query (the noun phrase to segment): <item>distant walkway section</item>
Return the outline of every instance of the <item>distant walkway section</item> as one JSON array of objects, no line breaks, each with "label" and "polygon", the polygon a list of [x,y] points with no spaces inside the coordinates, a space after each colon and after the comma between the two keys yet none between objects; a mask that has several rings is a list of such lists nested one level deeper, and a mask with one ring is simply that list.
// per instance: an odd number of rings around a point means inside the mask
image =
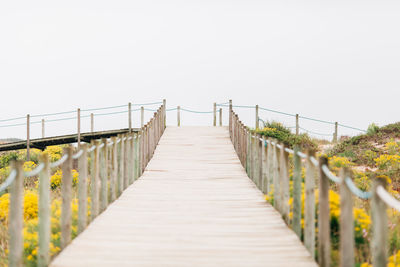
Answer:
[{"label": "distant walkway section", "polygon": [[216,266],[288,266],[292,267],[309,266],[317,266],[296,235],[286,225],[277,211],[266,202],[263,195],[247,176],[232,146],[227,128],[223,127],[167,127],[154,155],[142,177],[136,181],[106,210],[51,263],[52,267],[107,266],[171,266]]}]

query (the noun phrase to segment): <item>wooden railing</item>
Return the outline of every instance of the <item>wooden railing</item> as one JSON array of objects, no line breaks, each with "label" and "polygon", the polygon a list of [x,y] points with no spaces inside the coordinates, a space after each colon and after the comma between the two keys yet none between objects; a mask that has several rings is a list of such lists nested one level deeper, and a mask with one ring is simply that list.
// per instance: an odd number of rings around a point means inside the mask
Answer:
[{"label": "wooden railing", "polygon": [[91,198],[90,221],[94,220],[98,215],[106,209],[108,205],[121,195],[126,188],[141,176],[152,156],[165,128],[166,117],[165,104],[160,107],[148,123],[144,125],[139,131],[117,136],[110,139],[93,140],[90,147],[86,144],[81,144],[78,149],[70,145],[64,149],[64,154],[58,162],[50,163],[47,153],[43,153],[40,158],[40,162],[35,170],[27,173],[23,171],[23,161],[12,161],[10,175],[0,187],[0,192],[4,191],[10,186],[9,223],[9,266],[23,266],[23,210],[24,178],[39,176],[38,190],[39,194],[38,231],[38,247],[37,266],[47,266],[51,260],[49,251],[51,231],[50,224],[50,181],[51,169],[60,166],[62,170],[61,193],[62,202],[61,215],[61,249],[65,248],[71,241],[72,170],[74,161],[77,161],[79,175],[78,188],[78,233],[82,232],[89,223],[88,218],[87,196],[88,190]]},{"label": "wooden railing", "polygon": [[[273,193],[274,200],[273,205],[280,213],[285,221],[301,239],[302,233],[301,220],[304,219],[303,237],[305,246],[313,257],[317,259],[320,266],[327,267],[331,265],[331,257],[329,189],[333,185],[338,186],[340,195],[340,231],[339,235],[340,243],[339,253],[341,266],[355,266],[354,253],[355,249],[353,207],[353,195],[361,199],[371,199],[372,237],[370,244],[373,266],[387,266],[388,236],[387,207],[400,210],[400,202],[393,198],[386,190],[386,180],[381,178],[374,178],[371,192],[362,191],[356,187],[352,180],[352,175],[350,169],[342,168],[340,177],[336,177],[329,169],[327,156],[321,156],[318,160],[313,151],[301,152],[298,147],[292,150],[276,140],[262,136],[251,130],[242,123],[230,104],[229,109],[229,130],[231,139],[239,158],[249,177],[263,193],[267,195]],[[289,160],[289,154],[293,154],[293,179],[293,205],[292,210],[289,204],[290,193]],[[301,171],[303,165],[306,170],[305,175],[304,202],[302,204]],[[315,194],[317,189],[319,191],[318,212],[317,217],[318,235],[316,236],[316,211]],[[304,205],[304,217],[302,218],[302,205]],[[290,219],[289,212],[293,214]]]}]

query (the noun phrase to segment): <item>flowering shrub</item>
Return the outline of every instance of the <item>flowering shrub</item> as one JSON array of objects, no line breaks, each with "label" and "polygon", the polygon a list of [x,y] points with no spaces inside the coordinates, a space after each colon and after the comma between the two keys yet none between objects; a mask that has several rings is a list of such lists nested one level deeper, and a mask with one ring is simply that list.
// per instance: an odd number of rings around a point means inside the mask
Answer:
[{"label": "flowering shrub", "polygon": [[333,156],[328,159],[329,163],[329,165],[331,168],[331,170],[337,174],[338,174],[340,169],[344,167],[350,167],[354,165],[347,157],[343,157]]},{"label": "flowering shrub", "polygon": [[62,156],[63,150],[61,146],[48,146],[45,150],[44,152],[47,152],[49,156],[51,162],[53,162],[59,160]]},{"label": "flowering shrub", "polygon": [[[52,190],[53,189],[60,187],[62,180],[62,171],[63,170],[59,169],[51,176],[50,182]],[[72,170],[73,182],[72,180],[73,186],[76,186],[78,183],[79,177],[79,173],[75,170],[74,169]]]},{"label": "flowering shrub", "polygon": [[[26,190],[24,196],[24,219],[27,220],[34,218],[36,218],[38,214],[38,196],[37,192],[30,190]],[[8,222],[9,204],[9,193],[6,193],[0,197],[0,221],[6,224]]]}]

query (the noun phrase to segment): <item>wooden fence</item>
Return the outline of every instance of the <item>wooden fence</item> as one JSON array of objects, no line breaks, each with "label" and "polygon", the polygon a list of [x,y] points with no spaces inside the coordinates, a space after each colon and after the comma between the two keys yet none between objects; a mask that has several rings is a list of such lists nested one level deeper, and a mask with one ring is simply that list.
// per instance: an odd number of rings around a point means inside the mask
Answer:
[{"label": "wooden fence", "polygon": [[[92,141],[90,147],[86,144],[81,144],[77,151],[70,145],[64,149],[64,154],[58,162],[50,163],[47,153],[41,155],[40,162],[35,170],[27,173],[23,171],[23,161],[12,162],[10,175],[0,187],[0,193],[10,186],[9,223],[9,266],[23,266],[23,210],[24,178],[29,177],[39,176],[38,190],[39,194],[39,207],[38,218],[39,222],[38,237],[38,247],[37,266],[48,266],[50,259],[49,251],[51,231],[50,224],[50,185],[51,169],[61,166],[62,171],[61,194],[62,199],[61,216],[61,249],[65,248],[71,241],[71,226],[72,176],[73,161],[77,161],[79,175],[78,190],[78,233],[82,232],[90,222],[106,209],[108,205],[121,195],[126,188],[142,175],[145,168],[152,157],[157,144],[165,129],[166,116],[165,101],[164,103],[154,114],[150,121],[137,132],[132,132],[114,137],[109,140],[105,139]],[[88,190],[91,198],[90,221],[88,219],[87,195]]]},{"label": "wooden fence", "polygon": [[[230,103],[229,110],[229,130],[231,139],[238,156],[248,175],[265,195],[273,194],[274,200],[273,205],[281,214],[284,220],[301,239],[302,229],[301,221],[304,220],[304,227],[303,234],[304,244],[312,256],[317,259],[320,266],[327,267],[331,265],[331,256],[329,190],[331,186],[335,185],[339,187],[340,199],[340,266],[355,266],[354,253],[355,249],[353,207],[353,195],[363,199],[371,199],[372,237],[370,244],[373,266],[386,266],[387,262],[388,240],[387,208],[390,207],[400,211],[400,202],[393,198],[385,189],[385,180],[380,178],[373,178],[373,188],[371,192],[363,192],[353,184],[351,171],[346,168],[342,169],[340,177],[336,177],[329,169],[327,157],[323,156],[317,159],[313,151],[301,152],[297,147],[292,150],[276,140],[262,136],[251,130],[242,123]],[[289,204],[290,192],[289,161],[289,154],[292,154],[293,176],[292,180],[293,186],[293,200],[292,209]],[[301,172],[303,165],[306,169],[305,176],[304,203],[302,203]],[[315,201],[316,190],[318,190],[319,199],[317,207]],[[302,205],[304,205],[304,217],[302,217]],[[316,235],[316,216],[318,230]],[[289,216],[292,211],[293,216]]]}]

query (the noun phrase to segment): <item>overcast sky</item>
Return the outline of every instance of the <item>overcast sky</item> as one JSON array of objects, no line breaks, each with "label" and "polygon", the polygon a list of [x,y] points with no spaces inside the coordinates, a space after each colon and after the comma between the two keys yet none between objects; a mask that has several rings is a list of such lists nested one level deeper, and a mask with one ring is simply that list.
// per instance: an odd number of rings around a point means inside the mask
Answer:
[{"label": "overcast sky", "polygon": [[[178,105],[199,110],[212,110],[212,102],[225,102],[231,99],[238,105],[259,105],[264,107],[345,124],[364,129],[373,121],[381,125],[399,121],[400,71],[400,5],[398,1],[354,1],[214,0],[94,1],[81,0],[77,1],[0,1],[0,88],[1,92],[0,119],[36,114],[125,104],[129,102],[149,102],[167,99],[168,109]],[[95,130],[127,127],[125,114],[95,119]],[[73,133],[77,129],[74,121],[50,122],[46,125],[46,135]],[[182,125],[212,123],[210,115],[183,113]],[[0,127],[0,137],[25,137],[25,127]],[[316,132],[331,133],[333,127],[301,120],[302,127]],[[262,112],[260,118],[280,120],[289,126],[295,125],[293,118]],[[240,109],[239,113],[246,123],[254,125],[254,112]],[[41,133],[39,124],[33,126],[33,137],[39,137]],[[169,124],[175,124],[176,113],[169,112]],[[84,131],[89,130],[89,119],[82,122]],[[340,134],[355,134],[355,132],[341,129]],[[2,122],[0,126],[24,121]],[[133,117],[137,124],[139,117],[138,113]]]}]

